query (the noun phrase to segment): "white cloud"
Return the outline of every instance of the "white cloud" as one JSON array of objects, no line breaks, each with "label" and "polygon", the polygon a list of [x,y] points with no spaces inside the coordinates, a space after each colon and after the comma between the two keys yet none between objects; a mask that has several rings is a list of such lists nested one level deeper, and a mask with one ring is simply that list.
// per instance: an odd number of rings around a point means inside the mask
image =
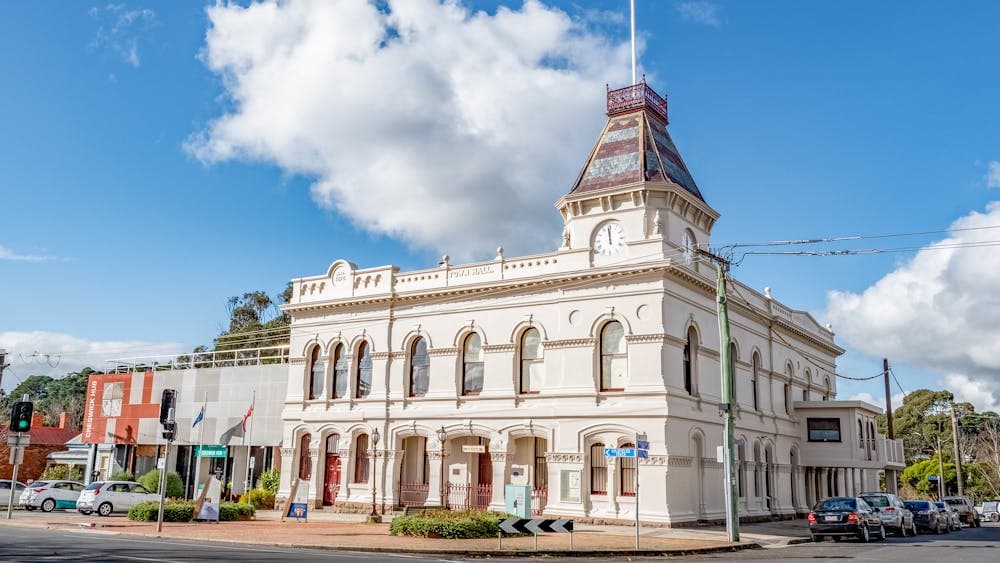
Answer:
[{"label": "white cloud", "polygon": [[692,1],[688,2],[681,2],[675,6],[678,12],[683,20],[710,26],[717,27],[722,24],[719,17],[719,7],[712,2],[706,1]]},{"label": "white cloud", "polygon": [[97,21],[99,26],[92,41],[92,47],[107,47],[116,53],[121,59],[135,68],[140,67],[139,43],[148,30],[157,25],[157,18],[155,12],[150,9],[126,9],[125,4],[108,4],[102,8],[94,7],[89,10],[90,16]]},{"label": "white cloud", "polygon": [[629,51],[627,44],[615,44],[585,20],[530,0],[517,10],[501,7],[494,14],[471,12],[452,0],[390,0],[381,7],[362,0],[291,0],[248,5],[220,4],[207,8],[210,24],[202,57],[208,68],[222,77],[232,107],[187,142],[186,149],[207,163],[237,159],[274,163],[288,172],[313,178],[312,196],[319,205],[339,211],[362,229],[399,238],[414,246],[447,252],[458,259],[490,256],[499,242],[513,253],[555,248],[560,222],[551,205],[570,188],[603,124],[605,84],[627,84]]},{"label": "white cloud", "polygon": [[111,359],[183,353],[191,348],[178,343],[163,343],[140,341],[93,341],[63,333],[41,331],[9,332],[0,332],[0,349],[7,349],[7,363],[12,364],[4,374],[3,387],[8,391],[29,375],[47,375],[55,377],[87,367],[102,371],[105,367],[105,361]]},{"label": "white cloud", "polygon": [[[978,406],[996,405],[1000,396],[1000,297],[1000,254],[995,246],[967,246],[999,240],[1000,232],[997,228],[966,231],[953,231],[947,239],[926,246],[913,257],[860,294],[835,291],[828,293],[827,315],[840,335],[853,348],[872,357],[888,357],[896,362],[929,368],[947,376],[944,381],[956,395],[961,392]],[[984,213],[974,212],[953,222],[952,229],[1000,226],[1000,202],[991,202]]]},{"label": "white cloud", "polygon": [[20,254],[1,245],[0,246],[0,260],[21,261],[33,261],[35,262],[56,260],[57,258],[53,256]]},{"label": "white cloud", "polygon": [[991,161],[988,165],[988,171],[986,177],[987,188],[1000,188],[1000,161]]},{"label": "white cloud", "polygon": [[951,373],[946,375],[944,379],[938,382],[942,388],[951,391],[958,402],[968,402],[974,405],[979,412],[988,411],[1000,412],[1000,401],[998,401],[998,386],[984,380],[974,380],[965,374]]}]

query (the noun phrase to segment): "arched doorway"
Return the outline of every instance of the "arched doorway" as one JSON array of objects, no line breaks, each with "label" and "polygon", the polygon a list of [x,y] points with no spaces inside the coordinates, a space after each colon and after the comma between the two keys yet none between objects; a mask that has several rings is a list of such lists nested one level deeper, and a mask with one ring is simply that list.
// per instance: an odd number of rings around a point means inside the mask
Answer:
[{"label": "arched doorway", "polygon": [[302,480],[308,480],[312,474],[312,466],[309,448],[311,440],[311,434],[305,434],[300,438],[299,455],[299,466],[298,477]]},{"label": "arched doorway", "polygon": [[773,496],[774,474],[774,462],[773,449],[769,443],[765,448],[765,465],[764,478],[766,505],[769,511],[774,512],[776,508]]},{"label": "arched doorway", "polygon": [[798,452],[794,447],[790,451],[790,478],[791,496],[793,509],[797,512],[800,504],[798,483],[800,470],[798,462]]},{"label": "arched doorway", "polygon": [[323,496],[323,506],[333,506],[339,491],[339,486],[341,478],[341,462],[339,454],[339,434],[332,434],[326,438],[325,458],[326,460],[325,466]]}]

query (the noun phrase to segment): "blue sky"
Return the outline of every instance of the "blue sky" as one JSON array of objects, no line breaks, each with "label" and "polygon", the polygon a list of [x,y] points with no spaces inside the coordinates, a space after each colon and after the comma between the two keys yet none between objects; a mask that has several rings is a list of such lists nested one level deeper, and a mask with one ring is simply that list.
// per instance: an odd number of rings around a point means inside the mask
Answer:
[{"label": "blue sky", "polygon": [[[316,171],[289,158],[242,154],[241,158],[202,157],[190,146],[221,116],[234,111],[233,90],[206,61],[208,19],[205,2],[96,4],[17,2],[0,7],[0,72],[4,82],[0,105],[0,185],[5,211],[0,227],[1,345],[24,356],[47,342],[13,337],[31,332],[74,337],[72,346],[58,339],[40,353],[65,354],[67,362],[95,342],[113,356],[115,342],[174,343],[186,348],[209,341],[225,321],[227,296],[258,288],[277,294],[289,278],[323,272],[332,261],[343,256],[364,267],[392,263],[407,269],[435,264],[442,249],[406,232],[366,228],[365,221],[330,204],[318,204]],[[713,233],[714,243],[942,229],[997,198],[987,179],[990,163],[1000,159],[999,73],[995,73],[997,2],[968,2],[946,9],[938,2],[682,2],[637,0],[642,66],[656,90],[669,95],[672,135],[707,200],[722,216]],[[817,258],[749,257],[734,274],[754,288],[772,287],[775,297],[794,307],[823,314],[829,290],[860,293],[913,257],[911,253],[860,257]],[[545,2],[573,17],[594,37],[619,45],[627,39],[627,0]],[[894,362],[908,389],[937,384],[950,368],[923,365],[914,353],[910,365]],[[869,376],[880,369],[878,353],[852,351],[841,362],[841,372]],[[583,145],[591,145],[605,118],[599,111],[573,114]],[[591,92],[551,91],[546,96],[591,108],[604,90]],[[464,2],[491,17],[500,5],[521,9],[521,2]],[[841,383],[841,397],[860,392],[880,393],[878,385]],[[14,357],[15,379],[38,370]],[[491,257],[495,243],[467,251],[472,258]],[[535,211],[556,219],[550,198]],[[929,236],[905,241],[918,246],[944,237]],[[561,175],[568,190],[576,170]],[[992,366],[974,377],[996,377]],[[617,68],[607,76],[624,76],[628,68]],[[573,157],[582,166],[586,150]]]}]

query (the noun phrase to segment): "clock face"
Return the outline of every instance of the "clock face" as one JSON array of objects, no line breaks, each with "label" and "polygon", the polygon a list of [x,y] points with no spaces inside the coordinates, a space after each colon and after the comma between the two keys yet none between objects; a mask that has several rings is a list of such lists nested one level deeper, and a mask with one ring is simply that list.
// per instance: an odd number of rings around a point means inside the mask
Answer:
[{"label": "clock face", "polygon": [[595,234],[594,239],[594,249],[597,254],[608,256],[617,254],[624,250],[625,244],[625,234],[620,224],[612,221],[602,225]]}]

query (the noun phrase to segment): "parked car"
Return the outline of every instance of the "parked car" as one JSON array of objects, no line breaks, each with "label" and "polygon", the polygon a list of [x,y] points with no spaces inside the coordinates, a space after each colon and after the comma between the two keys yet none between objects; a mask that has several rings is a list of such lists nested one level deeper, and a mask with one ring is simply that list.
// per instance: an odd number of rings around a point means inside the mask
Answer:
[{"label": "parked car", "polygon": [[[0,505],[4,510],[9,505],[11,498],[11,481],[8,479],[0,480]],[[14,495],[15,503],[27,485],[17,481],[14,488]]]},{"label": "parked car", "polygon": [[956,531],[962,529],[962,524],[958,512],[945,502],[941,501],[936,501],[935,504],[939,511],[947,515],[947,520],[949,524],[949,530]]},{"label": "parked car", "polygon": [[816,542],[821,541],[829,535],[835,542],[844,537],[856,537],[867,543],[873,537],[883,540],[886,538],[886,529],[877,513],[862,498],[850,497],[834,497],[819,501],[813,508],[808,517],[811,539]]},{"label": "parked car", "polygon": [[962,496],[948,496],[941,499],[959,514],[960,521],[972,527],[979,527],[981,524],[980,518],[972,502],[968,497]]},{"label": "parked car", "polygon": [[1000,502],[996,501],[987,501],[980,505],[976,506],[976,510],[981,520],[990,521],[1000,521]]},{"label": "parked car", "polygon": [[949,526],[947,515],[940,512],[933,502],[926,500],[913,500],[904,502],[905,507],[913,513],[918,530],[923,530],[930,533],[943,534],[948,532]]},{"label": "parked car", "polygon": [[25,488],[20,497],[18,504],[29,511],[39,508],[45,512],[50,512],[55,509],[72,509],[76,507],[76,503],[85,486],[81,483],[72,481],[54,480],[50,481],[35,481]]},{"label": "parked car", "polygon": [[887,530],[904,537],[908,535],[917,536],[916,526],[912,512],[907,509],[900,498],[893,494],[876,492],[874,493],[861,493],[860,497],[876,512]]},{"label": "parked car", "polygon": [[76,503],[77,510],[83,514],[90,514],[96,511],[99,516],[108,516],[115,512],[127,512],[133,505],[147,501],[158,501],[160,496],[147,490],[137,482],[129,481],[98,481],[92,483],[82,491]]}]

